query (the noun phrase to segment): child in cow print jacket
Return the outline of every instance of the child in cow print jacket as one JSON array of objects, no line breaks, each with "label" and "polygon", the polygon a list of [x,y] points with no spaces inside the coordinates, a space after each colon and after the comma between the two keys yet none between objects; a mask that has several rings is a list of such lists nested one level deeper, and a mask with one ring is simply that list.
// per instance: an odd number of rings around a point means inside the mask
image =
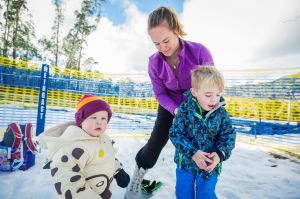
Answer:
[{"label": "child in cow print jacket", "polygon": [[75,115],[76,123],[68,123],[57,126],[45,131],[40,140],[45,143],[48,149],[48,156],[51,173],[58,198],[94,199],[99,198],[107,199],[111,198],[111,183],[114,177],[119,186],[125,188],[129,182],[129,175],[122,169],[122,165],[115,157],[115,152],[111,140],[105,132],[108,123],[112,115],[112,111],[107,103],[96,96],[86,94],[81,98],[76,107],[77,111]]}]

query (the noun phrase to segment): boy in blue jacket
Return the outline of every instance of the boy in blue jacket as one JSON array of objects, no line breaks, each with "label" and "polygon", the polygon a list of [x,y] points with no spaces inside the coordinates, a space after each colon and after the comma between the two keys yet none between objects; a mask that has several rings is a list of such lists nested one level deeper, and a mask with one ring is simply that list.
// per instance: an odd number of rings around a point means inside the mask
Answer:
[{"label": "boy in blue jacket", "polygon": [[220,98],[224,88],[224,79],[221,73],[214,67],[202,66],[192,71],[192,88],[184,94],[188,97],[180,106],[177,113],[170,130],[170,138],[176,149],[174,160],[177,165],[176,174],[176,195],[177,199],[194,199],[196,195],[196,199],[216,199],[215,188],[221,169],[221,163],[229,158],[235,145],[236,134],[228,114],[223,106],[225,102],[220,102]]}]

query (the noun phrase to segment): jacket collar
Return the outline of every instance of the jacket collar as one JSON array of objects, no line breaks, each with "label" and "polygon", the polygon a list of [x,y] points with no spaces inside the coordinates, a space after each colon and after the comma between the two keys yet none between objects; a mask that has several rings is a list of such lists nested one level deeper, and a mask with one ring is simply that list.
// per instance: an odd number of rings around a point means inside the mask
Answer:
[{"label": "jacket collar", "polygon": [[[198,101],[193,96],[190,90],[187,90],[184,94],[187,98],[186,102],[184,102],[188,104],[188,110],[194,112],[194,115],[198,118],[202,119],[202,111],[203,111]],[[222,101],[215,105],[206,115],[204,119],[205,120],[214,112],[220,108],[220,107],[225,105],[226,104],[225,101]]]}]

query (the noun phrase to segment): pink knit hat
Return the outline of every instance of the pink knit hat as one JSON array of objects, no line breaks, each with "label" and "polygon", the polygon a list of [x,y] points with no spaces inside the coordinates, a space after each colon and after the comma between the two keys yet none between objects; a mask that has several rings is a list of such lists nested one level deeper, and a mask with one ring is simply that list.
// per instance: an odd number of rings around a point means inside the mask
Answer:
[{"label": "pink knit hat", "polygon": [[109,122],[112,115],[112,112],[108,103],[99,97],[90,94],[87,94],[83,95],[77,104],[76,108],[77,112],[75,113],[75,117],[76,123],[79,127],[83,121],[88,117],[94,113],[100,111],[107,111],[108,113],[108,122]]}]

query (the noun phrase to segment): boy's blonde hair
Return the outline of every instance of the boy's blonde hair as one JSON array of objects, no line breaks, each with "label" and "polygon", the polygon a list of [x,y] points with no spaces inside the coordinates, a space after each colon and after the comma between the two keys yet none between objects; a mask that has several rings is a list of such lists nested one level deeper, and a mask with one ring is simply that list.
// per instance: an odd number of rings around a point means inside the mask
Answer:
[{"label": "boy's blonde hair", "polygon": [[220,71],[216,68],[211,66],[199,66],[199,68],[192,70],[192,88],[198,90],[203,86],[216,86],[221,92],[224,91],[225,83],[224,78]]}]

